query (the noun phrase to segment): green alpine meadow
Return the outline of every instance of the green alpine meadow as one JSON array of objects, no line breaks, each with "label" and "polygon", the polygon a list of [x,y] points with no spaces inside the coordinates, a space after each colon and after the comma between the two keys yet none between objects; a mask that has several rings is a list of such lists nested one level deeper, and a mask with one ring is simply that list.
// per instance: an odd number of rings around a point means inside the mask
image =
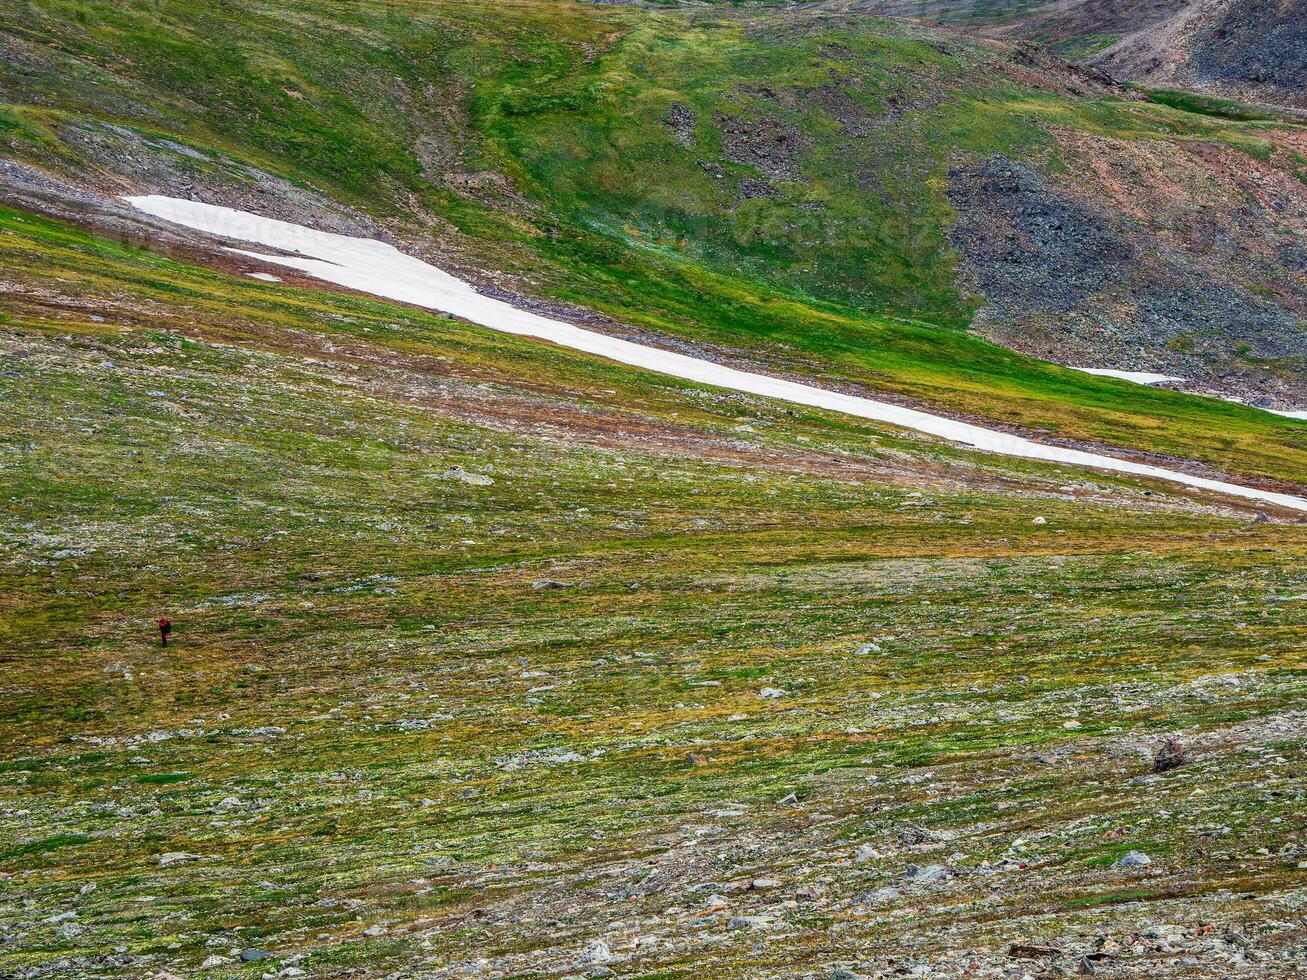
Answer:
[{"label": "green alpine meadow", "polygon": [[248,978],[786,980],[1298,977],[1307,959],[1307,1],[819,0],[814,3],[491,0],[12,0],[0,7],[0,979],[244,980]]}]

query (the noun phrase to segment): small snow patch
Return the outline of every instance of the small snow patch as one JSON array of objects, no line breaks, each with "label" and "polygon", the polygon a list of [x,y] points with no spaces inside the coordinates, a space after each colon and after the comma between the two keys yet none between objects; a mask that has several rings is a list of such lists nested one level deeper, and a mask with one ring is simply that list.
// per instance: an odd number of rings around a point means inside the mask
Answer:
[{"label": "small snow patch", "polygon": [[1150,386],[1166,383],[1178,383],[1185,382],[1185,378],[1149,372],[1128,371],[1100,368],[1073,367],[1071,369],[1094,375],[1113,378]]}]

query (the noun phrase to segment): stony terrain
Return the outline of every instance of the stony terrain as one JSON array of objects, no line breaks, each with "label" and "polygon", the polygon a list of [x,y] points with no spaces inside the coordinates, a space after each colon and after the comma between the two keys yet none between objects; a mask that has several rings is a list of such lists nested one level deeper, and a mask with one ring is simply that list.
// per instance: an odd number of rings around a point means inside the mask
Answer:
[{"label": "stony terrain", "polygon": [[1021,34],[1078,48],[1089,62],[1121,78],[1155,86],[1195,90],[1232,98],[1307,110],[1307,5],[1300,0],[1169,0],[1163,3],[1127,4],[1089,0],[1022,25]]},{"label": "stony terrain", "polygon": [[[1266,228],[1270,256],[1299,248],[1303,235],[1282,233],[1286,217],[1297,226],[1307,218],[1307,199],[1284,183],[1274,202],[1252,203],[1236,217],[1204,210],[1201,198],[1174,186],[1189,176],[1199,186],[1211,179],[1182,154],[1166,154],[1176,165],[1172,187],[1159,187],[1143,202],[1122,191],[1116,175],[1129,170],[1137,158],[1129,149],[1107,156],[1104,139],[1084,143],[1084,167],[1101,178],[1119,205],[1111,210],[1079,197],[1075,188],[1051,181],[1028,164],[997,155],[975,166],[955,168],[949,175],[949,194],[960,216],[950,233],[965,281],[987,297],[974,328],[1007,345],[1053,360],[1131,369],[1140,364],[1183,378],[1205,377],[1200,389],[1272,407],[1302,399],[1292,364],[1307,370],[1307,327],[1304,315],[1245,285],[1231,273],[1240,261],[1226,261],[1233,244],[1222,226],[1232,219]],[[1184,209],[1189,226],[1163,238],[1142,232],[1137,217],[1154,205],[1159,209]],[[1242,360],[1283,365],[1284,372],[1243,369]]]},{"label": "stony terrain", "polygon": [[1200,91],[1218,96],[1307,110],[1307,6],[1300,0],[1056,0],[861,0],[859,8],[895,16],[939,23],[989,36],[1026,38],[1103,70],[1120,79],[1148,85]]}]

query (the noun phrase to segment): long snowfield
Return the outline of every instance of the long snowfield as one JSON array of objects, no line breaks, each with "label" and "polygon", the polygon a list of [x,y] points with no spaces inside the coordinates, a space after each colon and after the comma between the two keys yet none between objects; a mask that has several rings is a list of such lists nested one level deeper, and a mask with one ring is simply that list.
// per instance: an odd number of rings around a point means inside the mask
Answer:
[{"label": "long snowfield", "polygon": [[1058,447],[917,410],[738,369],[609,336],[515,308],[509,303],[479,295],[471,285],[383,242],[328,233],[228,208],[152,194],[124,198],[135,209],[198,231],[292,254],[274,255],[242,249],[232,251],[276,265],[293,268],[320,279],[381,297],[446,313],[501,332],[532,337],[625,364],[701,384],[755,394],[899,426],[992,453],[1148,477],[1307,512],[1307,499],[1248,487],[1095,453]]}]

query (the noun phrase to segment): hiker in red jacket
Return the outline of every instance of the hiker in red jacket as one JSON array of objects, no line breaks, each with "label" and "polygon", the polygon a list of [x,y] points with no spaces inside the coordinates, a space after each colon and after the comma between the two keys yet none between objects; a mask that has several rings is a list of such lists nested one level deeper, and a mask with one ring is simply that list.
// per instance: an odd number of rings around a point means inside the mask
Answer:
[{"label": "hiker in red jacket", "polygon": [[168,642],[168,636],[172,629],[172,624],[165,614],[158,620],[158,628],[160,633],[162,646],[167,648]]}]

